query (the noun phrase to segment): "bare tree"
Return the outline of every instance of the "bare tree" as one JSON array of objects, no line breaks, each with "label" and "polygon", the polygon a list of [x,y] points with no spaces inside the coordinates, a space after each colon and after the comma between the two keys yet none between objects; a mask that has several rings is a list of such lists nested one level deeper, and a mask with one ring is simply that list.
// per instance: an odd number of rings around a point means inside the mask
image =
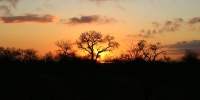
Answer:
[{"label": "bare tree", "polygon": [[114,41],[115,38],[113,36],[107,35],[104,37],[103,36],[100,32],[92,31],[88,31],[90,32],[85,32],[81,34],[79,38],[76,42],[78,46],[78,48],[82,49],[89,53],[92,61],[96,61],[100,54],[107,51],[111,51],[113,49],[118,47],[119,45],[119,43]]},{"label": "bare tree", "polygon": [[155,61],[156,57],[161,54],[163,54],[165,57],[166,51],[162,50],[163,47],[160,42],[155,43],[157,44],[150,44],[149,47],[151,54],[150,52],[149,58],[151,61]]},{"label": "bare tree", "polygon": [[38,51],[34,49],[25,49],[24,51],[23,49],[23,54],[21,54],[22,57],[22,61],[25,62],[30,62],[35,61],[39,59],[39,57],[37,53],[38,53]]},{"label": "bare tree", "polygon": [[140,40],[136,45],[132,44],[130,46],[126,45],[128,46],[127,53],[126,53],[120,56],[126,61],[131,61],[141,59],[146,60],[144,59],[148,58],[149,53],[147,41],[143,40]]},{"label": "bare tree", "polygon": [[126,54],[126,58],[128,58],[127,60],[129,61],[138,59],[142,59],[148,61],[155,61],[155,60],[159,55],[163,54],[165,57],[166,51],[162,50],[163,46],[162,47],[161,43],[157,42],[156,44],[148,44],[147,41],[143,40],[141,40],[136,44],[138,45],[134,45],[132,44],[127,51],[128,53]]},{"label": "bare tree", "polygon": [[58,55],[63,55],[64,57],[68,57],[74,55],[75,53],[74,49],[73,51],[72,49],[73,43],[69,40],[60,40],[62,41],[58,41],[54,44],[60,48],[56,51],[60,54]]}]

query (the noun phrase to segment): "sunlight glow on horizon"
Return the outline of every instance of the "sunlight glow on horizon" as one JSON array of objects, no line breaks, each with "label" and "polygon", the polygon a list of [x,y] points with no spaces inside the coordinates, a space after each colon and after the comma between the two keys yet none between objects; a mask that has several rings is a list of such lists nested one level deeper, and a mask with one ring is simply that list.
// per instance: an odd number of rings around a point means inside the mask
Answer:
[{"label": "sunlight glow on horizon", "polygon": [[[32,48],[38,50],[39,54],[43,55],[49,51],[55,52],[58,48],[55,46],[55,42],[59,40],[66,39],[76,41],[81,33],[93,30],[99,32],[100,32],[104,35],[108,34],[113,35],[120,44],[119,48],[109,53],[102,54],[102,60],[107,55],[113,54],[115,56],[127,51],[127,44],[134,43],[135,45],[137,41],[145,39],[149,43],[153,43],[160,42],[164,45],[173,45],[179,47],[179,43],[178,45],[177,42],[186,43],[185,48],[181,47],[178,51],[180,52],[183,49],[192,49],[197,50],[199,53],[200,51],[199,47],[192,46],[195,42],[194,40],[200,44],[199,39],[200,41],[200,15],[198,10],[200,9],[200,1],[196,0],[191,1],[187,0],[118,0],[114,0],[110,1],[106,0],[98,3],[93,1],[85,0],[36,0],[32,1],[28,0],[20,0],[12,5],[10,1],[6,2],[0,1],[0,46],[7,47],[13,47],[25,49],[28,48]],[[84,51],[79,50],[85,55]],[[175,47],[170,49],[173,50]],[[74,48],[78,50],[80,49]]]}]

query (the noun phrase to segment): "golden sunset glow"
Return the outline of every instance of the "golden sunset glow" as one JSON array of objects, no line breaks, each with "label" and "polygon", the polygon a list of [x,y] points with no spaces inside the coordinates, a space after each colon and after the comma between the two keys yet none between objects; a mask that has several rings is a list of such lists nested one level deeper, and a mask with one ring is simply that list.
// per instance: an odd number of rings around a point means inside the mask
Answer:
[{"label": "golden sunset glow", "polygon": [[[198,0],[125,0],[31,0],[17,0],[13,3],[12,0],[0,0],[0,46],[6,47],[27,48],[32,48],[38,50],[39,54],[43,55],[49,51],[55,52],[58,49],[55,44],[56,40],[68,39],[74,41],[78,39],[81,33],[93,30],[99,32],[105,35],[109,34],[115,37],[117,42],[121,45],[116,49],[110,52],[107,52],[100,54],[99,60],[104,60],[106,56],[117,56],[126,51],[131,42],[136,44],[139,40],[145,40],[151,43],[161,42],[164,47],[166,48],[168,56],[175,58],[184,53],[184,49],[191,49],[200,52],[200,31],[200,16],[199,12],[200,6],[199,7],[200,1]],[[83,55],[88,54],[76,47],[75,48],[79,53],[79,55]]]}]

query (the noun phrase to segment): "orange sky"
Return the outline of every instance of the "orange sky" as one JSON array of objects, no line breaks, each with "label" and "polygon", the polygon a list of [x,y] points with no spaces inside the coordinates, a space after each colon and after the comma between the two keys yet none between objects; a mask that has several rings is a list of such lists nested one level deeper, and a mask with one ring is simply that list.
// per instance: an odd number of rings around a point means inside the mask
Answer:
[{"label": "orange sky", "polygon": [[126,44],[135,43],[139,40],[144,39],[151,43],[161,42],[165,46],[169,49],[169,54],[174,53],[176,54],[183,53],[185,49],[192,49],[196,51],[200,52],[200,5],[199,7],[200,1],[198,0],[126,0],[54,0],[0,0],[0,46],[6,47],[27,48],[33,48],[39,51],[40,54],[43,54],[49,51],[55,51],[57,48],[54,43],[58,40],[67,39],[74,41],[78,38],[81,33],[87,31],[94,30],[103,34],[108,34],[113,35],[120,44],[119,50],[111,54],[121,53],[121,51],[125,51]]}]

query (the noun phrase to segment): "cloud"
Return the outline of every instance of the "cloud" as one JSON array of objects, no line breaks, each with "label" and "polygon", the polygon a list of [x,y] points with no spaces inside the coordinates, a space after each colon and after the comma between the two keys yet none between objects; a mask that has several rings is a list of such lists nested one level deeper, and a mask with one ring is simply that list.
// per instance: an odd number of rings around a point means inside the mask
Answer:
[{"label": "cloud", "polygon": [[0,0],[1,3],[2,1],[10,3],[15,9],[17,4],[20,0]]},{"label": "cloud", "polygon": [[195,17],[191,19],[187,22],[190,24],[193,24],[200,23],[200,17]]},{"label": "cloud", "polygon": [[51,15],[46,14],[41,16],[40,16],[36,14],[27,14],[24,16],[18,16],[4,17],[0,17],[0,20],[4,22],[5,23],[20,23],[31,22],[44,23],[48,23],[53,22],[56,17]]},{"label": "cloud", "polygon": [[156,34],[156,30],[148,30],[142,29],[139,34],[132,35],[128,35],[128,37],[135,37],[148,38],[154,38],[153,34]]},{"label": "cloud", "polygon": [[89,23],[87,24],[93,23],[100,24],[115,23],[118,21],[114,18],[106,16],[103,17],[98,15],[92,15],[90,16],[81,16],[80,18],[76,17],[70,18],[69,21],[62,23],[64,24],[68,24],[73,25],[80,24]]},{"label": "cloud", "polygon": [[152,25],[155,27],[159,27],[161,25],[157,22],[152,22]]},{"label": "cloud", "polygon": [[[107,1],[109,0],[89,0],[87,1],[96,2],[94,3],[99,4],[103,2]],[[116,1],[117,0],[115,0],[115,1]]]},{"label": "cloud", "polygon": [[194,50],[200,53],[200,40],[194,40],[190,41],[183,41],[175,43],[175,44],[168,45],[164,46],[171,49],[176,49],[176,51],[184,52],[186,50],[184,49],[189,49]]},{"label": "cloud", "polygon": [[182,24],[184,21],[182,18],[175,18],[175,19],[168,21],[167,21],[163,24],[159,23],[155,21],[151,22],[151,23],[154,28],[152,29],[146,29],[148,30],[142,29],[139,34],[133,35],[131,35],[135,37],[150,38],[154,38],[154,35],[159,34],[161,34],[165,32],[174,32],[180,30],[180,28]]},{"label": "cloud", "polygon": [[186,41],[178,42],[175,44],[169,45],[166,47],[173,48],[192,48],[199,47],[200,49],[200,40],[193,40],[191,41]]},{"label": "cloud", "polygon": [[6,0],[12,4],[12,6],[16,8],[16,4],[21,0]]},{"label": "cloud", "polygon": [[96,5],[100,5],[104,2],[109,1],[114,1],[117,8],[119,8],[121,10],[125,11],[126,9],[126,8],[122,6],[117,2],[120,1],[127,1],[125,0],[84,0],[87,1],[96,3]]},{"label": "cloud", "polygon": [[162,27],[161,25],[161,29],[160,27],[159,32],[166,32],[164,31],[170,32],[174,32],[178,30],[179,30],[179,29],[181,25],[184,21],[182,18],[176,18],[170,21],[166,21]]},{"label": "cloud", "polygon": [[4,13],[2,14],[5,15],[12,15],[10,10],[9,7],[8,7],[4,5],[0,5],[0,12],[2,9]]},{"label": "cloud", "polygon": [[99,5],[100,4],[103,2],[110,1],[117,1],[115,2],[122,1],[126,1],[124,0],[86,0],[92,2],[93,2]]}]

